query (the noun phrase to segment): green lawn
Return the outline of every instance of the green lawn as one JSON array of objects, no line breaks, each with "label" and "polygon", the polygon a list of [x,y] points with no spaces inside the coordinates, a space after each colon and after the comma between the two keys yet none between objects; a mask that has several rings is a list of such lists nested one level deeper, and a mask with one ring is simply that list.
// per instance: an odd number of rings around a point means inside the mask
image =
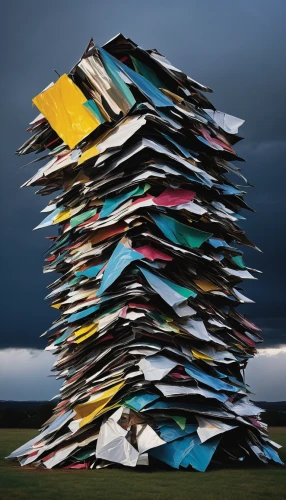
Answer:
[{"label": "green lawn", "polygon": [[[187,500],[213,500],[286,499],[286,468],[278,465],[263,466],[259,464],[255,467],[249,468],[238,467],[225,470],[214,470],[204,473],[200,473],[193,471],[178,471],[168,470],[151,472],[147,471],[136,471],[132,469],[112,469],[76,471],[50,470],[41,470],[30,468],[20,468],[13,463],[5,461],[3,457],[34,436],[36,431],[28,429],[0,429],[0,500],[7,500],[58,500],[84,500],[118,500]],[[280,454],[283,461],[286,462],[286,428],[271,428],[270,437],[285,447]]]}]

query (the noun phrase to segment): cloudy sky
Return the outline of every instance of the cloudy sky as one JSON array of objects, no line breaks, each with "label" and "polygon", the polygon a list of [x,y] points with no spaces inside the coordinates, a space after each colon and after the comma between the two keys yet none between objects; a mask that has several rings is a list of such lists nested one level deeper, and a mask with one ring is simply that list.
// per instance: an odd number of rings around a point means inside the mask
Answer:
[{"label": "cloudy sky", "polygon": [[1,289],[0,399],[46,399],[56,394],[59,386],[55,379],[47,377],[53,361],[51,354],[42,351],[46,342],[38,337],[57,316],[44,301],[45,289],[51,277],[42,275],[42,255],[47,247],[46,232],[31,232],[42,218],[39,212],[46,204],[46,200],[33,194],[32,188],[19,190],[20,185],[34,172],[35,167],[20,168],[25,162],[13,153],[28,137],[25,130],[29,121],[36,116],[36,110],[32,110],[31,99],[56,78],[53,68],[59,73],[68,72],[81,55],[91,37],[100,45],[121,31],[144,48],[156,48],[190,76],[213,89],[212,101],[218,109],[245,119],[246,123],[240,131],[245,139],[237,148],[237,153],[248,161],[243,165],[245,177],[256,187],[249,190],[247,201],[256,210],[243,225],[251,239],[264,253],[247,250],[246,257],[249,266],[261,269],[263,273],[258,281],[247,284],[247,294],[256,302],[244,310],[263,330],[265,342],[257,358],[251,362],[247,372],[248,381],[259,400],[286,399],[285,384],[279,383],[286,376],[285,243],[285,186],[286,182],[285,95],[286,82],[285,45],[286,0],[241,0],[237,3],[226,0],[180,0],[176,1],[148,0],[139,3],[132,0],[71,0],[27,1],[9,0],[2,11],[0,36],[3,50],[0,85],[2,101],[1,110],[1,205],[2,213],[1,236]]}]

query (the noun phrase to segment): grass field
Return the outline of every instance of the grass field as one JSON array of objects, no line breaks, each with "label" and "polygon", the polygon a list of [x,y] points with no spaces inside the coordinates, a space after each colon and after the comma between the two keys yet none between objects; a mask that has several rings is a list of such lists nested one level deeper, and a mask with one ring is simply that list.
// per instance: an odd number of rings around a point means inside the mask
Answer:
[{"label": "grass field", "polygon": [[[211,500],[286,499],[286,467],[272,465],[266,466],[262,464],[251,468],[235,467],[225,470],[214,470],[204,473],[200,473],[193,471],[177,471],[169,470],[150,472],[121,469],[111,469],[74,471],[26,469],[18,467],[14,463],[5,461],[3,457],[34,436],[36,431],[28,429],[0,429],[0,500],[7,500],[71,500],[75,499],[80,500],[122,500]],[[284,446],[280,454],[282,460],[286,463],[286,428],[271,428],[270,437]]]}]

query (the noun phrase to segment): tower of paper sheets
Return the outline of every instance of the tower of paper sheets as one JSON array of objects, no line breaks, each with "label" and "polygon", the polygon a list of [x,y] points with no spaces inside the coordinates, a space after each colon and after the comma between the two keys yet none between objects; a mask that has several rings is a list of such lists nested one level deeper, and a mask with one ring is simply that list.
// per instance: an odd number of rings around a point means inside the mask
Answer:
[{"label": "tower of paper sheets", "polygon": [[[56,272],[59,276],[50,286],[48,298],[61,315],[46,333],[49,349],[56,355],[54,370],[63,383],[54,413],[36,437],[11,454],[10,459],[17,458],[21,465],[33,464],[40,467],[99,468],[114,464],[157,467],[161,464],[204,471],[213,463],[220,464],[253,459],[281,462],[276,449],[280,446],[269,440],[266,426],[258,416],[262,410],[249,400],[250,391],[244,379],[244,369],[261,341],[258,327],[237,310],[238,304],[253,302],[243,294],[242,281],[255,278],[257,270],[246,267],[243,259],[242,244],[255,248],[240,228],[241,209],[250,210],[244,199],[246,179],[232,162],[240,159],[232,148],[241,138],[236,135],[242,120],[216,110],[206,97],[211,90],[180,71],[156,50],[144,50],[120,34],[100,48],[91,41],[80,60],[69,73],[63,75],[32,100],[40,113],[30,124],[31,137],[17,152],[21,155],[36,152],[45,163],[24,186],[38,186],[38,194],[55,196],[44,210],[46,216],[38,228],[54,225],[56,230],[46,254],[44,272]],[[238,185],[230,181],[239,176]]]}]

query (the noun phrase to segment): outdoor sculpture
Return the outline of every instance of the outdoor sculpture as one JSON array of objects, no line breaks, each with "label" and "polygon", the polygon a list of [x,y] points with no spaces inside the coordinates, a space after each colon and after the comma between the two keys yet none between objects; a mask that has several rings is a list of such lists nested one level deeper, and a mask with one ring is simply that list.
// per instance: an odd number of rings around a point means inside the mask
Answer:
[{"label": "outdoor sculpture", "polygon": [[257,270],[246,268],[240,245],[254,246],[239,227],[241,209],[247,209],[243,188],[232,183],[228,174],[239,176],[239,183],[248,183],[232,160],[241,160],[232,148],[240,138],[236,134],[243,121],[215,110],[205,96],[211,90],[186,76],[155,50],[143,50],[121,34],[100,48],[91,41],[82,58],[68,75],[64,75],[32,100],[41,113],[30,125],[31,137],[18,151],[19,155],[36,152],[48,161],[25,185],[39,187],[39,195],[57,194],[44,211],[49,214],[37,228],[58,224],[58,234],[51,238],[51,246],[46,254],[45,272],[56,271],[60,276],[50,287],[49,299],[61,315],[48,332],[48,348],[58,356],[54,368],[64,381],[54,414],[34,439],[11,454],[9,458],[18,458],[21,465],[32,464],[48,467],[83,468],[101,467],[113,463],[131,466],[164,463],[176,468],[182,467],[205,471],[212,460],[221,464],[254,456],[265,462],[273,460],[281,463],[273,442],[268,440],[267,427],[259,418],[261,410],[249,400],[249,390],[244,380],[243,371],[261,339],[258,328],[237,310],[238,304],[251,302],[240,290],[242,279],[253,279]]}]

